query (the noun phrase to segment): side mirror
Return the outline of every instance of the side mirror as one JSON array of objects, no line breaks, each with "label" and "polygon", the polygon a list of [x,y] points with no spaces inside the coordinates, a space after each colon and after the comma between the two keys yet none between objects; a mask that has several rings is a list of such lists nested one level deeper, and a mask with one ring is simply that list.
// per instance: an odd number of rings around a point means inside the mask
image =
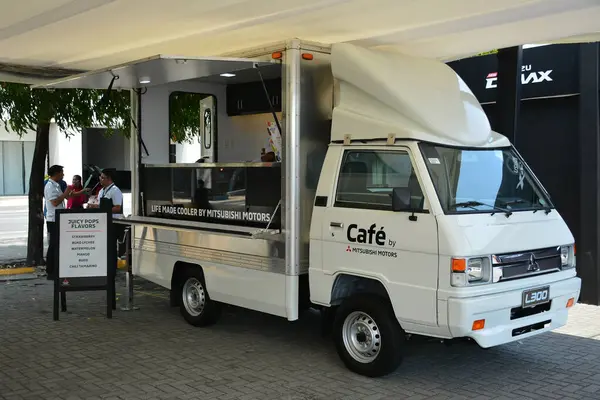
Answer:
[{"label": "side mirror", "polygon": [[392,195],[392,211],[396,212],[403,211],[411,211],[411,194],[409,188],[393,188]]}]

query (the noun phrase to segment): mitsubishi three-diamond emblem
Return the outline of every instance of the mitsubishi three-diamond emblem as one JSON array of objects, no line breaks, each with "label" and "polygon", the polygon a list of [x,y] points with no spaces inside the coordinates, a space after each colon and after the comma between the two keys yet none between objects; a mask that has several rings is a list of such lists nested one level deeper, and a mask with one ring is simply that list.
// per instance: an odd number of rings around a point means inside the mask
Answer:
[{"label": "mitsubishi three-diamond emblem", "polygon": [[529,264],[527,270],[527,271],[531,272],[535,272],[540,270],[539,264],[538,263],[534,255],[532,254],[530,255]]}]

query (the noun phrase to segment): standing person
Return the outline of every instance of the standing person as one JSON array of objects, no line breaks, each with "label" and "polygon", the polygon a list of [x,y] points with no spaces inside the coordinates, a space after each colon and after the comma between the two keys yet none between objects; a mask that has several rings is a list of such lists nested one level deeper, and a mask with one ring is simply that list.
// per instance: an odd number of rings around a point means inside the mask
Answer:
[{"label": "standing person", "polygon": [[[68,186],[64,179],[62,179],[59,181],[60,187],[62,192],[65,192]],[[47,211],[46,203],[44,201],[44,208],[43,212],[45,218],[46,217]],[[48,180],[47,178],[44,182],[44,188],[50,179],[49,175],[48,175]],[[49,172],[48,170],[48,174],[49,174]]]},{"label": "standing person", "polygon": [[46,264],[47,280],[53,280],[58,272],[55,264],[55,260],[57,248],[57,228],[55,224],[56,209],[64,209],[64,200],[70,196],[72,189],[66,188],[63,193],[60,182],[64,177],[63,167],[59,165],[53,165],[48,169],[49,178],[44,188],[44,194],[46,210],[46,222],[49,239],[47,255],[46,256]]},{"label": "standing person", "polygon": [[[120,189],[114,184],[114,171],[105,168],[100,175],[100,183],[102,188],[98,194],[99,204],[88,204],[88,208],[99,208],[105,210],[112,210],[112,214],[113,218],[121,217],[123,213],[123,195]],[[115,245],[121,240],[124,233],[125,226],[121,224],[115,224],[114,227],[115,236],[117,241]],[[118,252],[117,256],[122,256],[124,252],[124,248]]]},{"label": "standing person", "polygon": [[87,202],[87,194],[90,190],[82,187],[82,178],[78,175],[74,175],[72,181],[72,185],[67,186],[72,190],[71,195],[67,200],[67,209],[83,209],[83,204]]}]

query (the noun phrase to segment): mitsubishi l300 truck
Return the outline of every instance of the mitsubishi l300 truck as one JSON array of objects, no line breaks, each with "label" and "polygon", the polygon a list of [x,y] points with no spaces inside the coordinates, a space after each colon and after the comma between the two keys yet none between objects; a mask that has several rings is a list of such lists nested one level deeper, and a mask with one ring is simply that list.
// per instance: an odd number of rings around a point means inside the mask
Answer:
[{"label": "mitsubishi l300 truck", "polygon": [[[442,62],[344,44],[325,45],[293,40],[218,58],[158,56],[66,79],[47,86],[64,87],[132,88],[134,124],[131,143],[133,191],[132,240],[133,273],[167,288],[186,321],[198,327],[217,323],[224,303],[296,320],[309,308],[320,309],[331,324],[336,349],[347,369],[372,378],[390,373],[400,365],[406,337],[419,334],[440,339],[470,338],[486,349],[537,335],[565,325],[569,309],[578,301],[581,282],[576,276],[574,238],[540,182],[507,138],[494,131],[476,98],[460,77]],[[200,92],[199,113],[200,134],[191,161],[169,160],[168,98],[177,92]],[[269,144],[280,157],[261,162],[259,154]],[[281,141],[265,139],[280,132]]]}]

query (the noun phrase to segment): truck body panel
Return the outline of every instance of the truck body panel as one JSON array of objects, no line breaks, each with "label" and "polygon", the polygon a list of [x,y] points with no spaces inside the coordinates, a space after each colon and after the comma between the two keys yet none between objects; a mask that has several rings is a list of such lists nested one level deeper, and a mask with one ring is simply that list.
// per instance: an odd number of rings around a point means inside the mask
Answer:
[{"label": "truck body panel", "polygon": [[[245,53],[254,60],[267,62],[275,51],[281,52],[282,106],[283,112],[278,114],[281,124],[289,134],[284,141],[283,156],[284,161],[281,166],[281,230],[260,232],[255,229],[252,236],[245,232],[240,236],[216,232],[207,227],[204,231],[176,226],[179,222],[171,221],[172,227],[148,228],[149,221],[139,217],[133,229],[135,238],[133,248],[134,273],[170,289],[174,265],[180,261],[202,266],[208,284],[212,282],[211,295],[215,300],[243,306],[294,320],[298,318],[299,276],[307,274],[309,261],[309,233],[314,195],[330,137],[330,122],[333,99],[333,84],[327,47],[301,46],[301,41],[289,41],[272,47],[251,50]],[[231,144],[250,129],[260,130],[269,114],[229,117],[217,106],[217,123],[220,132],[217,164],[206,163],[197,167],[231,166],[245,156],[245,149],[240,145],[238,155],[231,151]],[[215,94],[217,104],[224,104],[224,86],[201,82],[190,86],[194,91]],[[148,108],[152,112],[143,116],[144,124],[150,132],[165,122],[161,112]],[[164,159],[152,158],[146,169],[172,168]],[[159,96],[165,101],[173,90],[158,86],[149,94]],[[303,60],[300,53],[307,49],[312,50],[312,60]],[[159,206],[162,202],[145,200],[145,207]],[[162,104],[148,96],[144,103]],[[229,269],[244,269],[238,274],[225,272]],[[242,291],[236,283],[247,282]],[[160,254],[159,260],[151,254]]]},{"label": "truck body panel", "polygon": [[506,138],[492,131],[486,115],[473,93],[459,76],[445,64],[432,60],[412,57],[396,53],[376,52],[347,44],[334,44],[332,48],[332,72],[336,81],[336,104],[333,114],[332,141],[342,141],[347,134],[351,133],[353,139],[386,139],[391,132],[399,139],[409,139],[464,146],[495,146],[510,145]]},{"label": "truck body panel", "polygon": [[[337,181],[328,181],[329,185],[323,188],[319,187],[318,195],[327,197],[327,204],[321,214],[313,219],[313,225],[322,225],[322,260],[311,260],[322,265],[322,273],[328,275],[345,274],[370,278],[380,281],[387,290],[399,320],[427,325],[437,326],[437,305],[438,259],[437,228],[435,217],[429,210],[418,215],[418,223],[412,223],[404,213],[391,213],[385,209],[380,211],[356,207],[336,205],[339,199],[336,195]],[[396,156],[402,161],[414,165],[411,148],[402,146],[355,146],[344,147],[342,154],[330,152],[337,162],[332,171],[340,171],[345,155],[360,154],[367,154],[373,151]],[[323,303],[325,299],[316,297],[314,302]],[[420,307],[414,307],[415,301]]]},{"label": "truck body panel", "polygon": [[[578,298],[581,285],[580,278],[559,279],[547,276],[535,282],[530,282],[527,287],[539,287],[548,286],[552,297],[551,302],[547,303],[548,308],[536,313],[529,314],[521,307],[523,294],[523,283],[512,290],[504,290],[480,296],[471,295],[465,298],[449,297],[447,302],[450,332],[453,337],[471,337],[482,347],[486,348],[524,339],[534,335],[553,330],[565,325],[567,321],[569,300]],[[486,328],[478,331],[472,331],[472,321],[485,320]]]}]

